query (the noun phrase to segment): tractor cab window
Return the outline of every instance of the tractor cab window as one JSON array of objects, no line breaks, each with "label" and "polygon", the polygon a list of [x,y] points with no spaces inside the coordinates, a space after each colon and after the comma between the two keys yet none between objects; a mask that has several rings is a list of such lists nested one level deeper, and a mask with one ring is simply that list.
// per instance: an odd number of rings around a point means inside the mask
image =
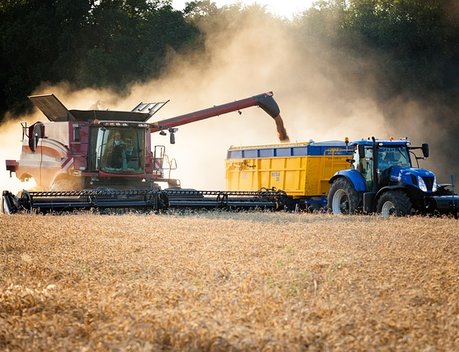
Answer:
[{"label": "tractor cab window", "polygon": [[96,170],[100,170],[109,173],[140,173],[144,171],[144,158],[145,130],[142,128],[128,127],[104,127],[94,128],[91,132],[91,148],[95,148],[91,155],[91,164]]},{"label": "tractor cab window", "polygon": [[410,159],[407,148],[403,146],[398,146],[394,147],[378,147],[378,170],[382,172],[383,171],[391,167],[396,166],[407,167],[411,167]]},{"label": "tractor cab window", "polygon": [[360,149],[356,148],[353,155],[353,165],[352,163],[353,168],[357,170],[363,175],[367,174],[368,172],[371,173],[373,161],[373,152],[372,147],[365,147],[363,156],[359,154],[359,150]]},{"label": "tractor cab window", "polygon": [[359,171],[362,176],[365,180],[368,189],[371,189],[373,182],[373,148],[370,146],[365,146],[363,150],[363,155],[360,155],[359,148],[356,147],[354,152],[353,159],[353,163],[352,165],[355,170]]},{"label": "tractor cab window", "polygon": [[374,162],[373,153],[373,148],[370,146],[366,146],[365,149],[365,154],[363,158],[361,159],[362,169],[362,175],[366,181],[367,189],[371,189],[373,185],[373,166]]}]

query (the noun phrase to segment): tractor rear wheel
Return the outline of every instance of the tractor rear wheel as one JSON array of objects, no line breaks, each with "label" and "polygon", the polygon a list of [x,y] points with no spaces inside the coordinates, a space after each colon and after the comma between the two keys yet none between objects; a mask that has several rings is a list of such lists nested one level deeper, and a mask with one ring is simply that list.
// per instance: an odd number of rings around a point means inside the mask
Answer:
[{"label": "tractor rear wheel", "polygon": [[394,191],[388,191],[383,194],[379,199],[377,203],[377,212],[381,214],[385,218],[392,216],[405,216],[411,213],[412,204],[407,194],[399,189]]},{"label": "tractor rear wheel", "polygon": [[327,199],[327,207],[331,210],[333,214],[340,215],[346,215],[355,213],[359,205],[360,201],[359,195],[351,183],[351,182],[344,178],[339,178],[334,181],[330,189]]}]

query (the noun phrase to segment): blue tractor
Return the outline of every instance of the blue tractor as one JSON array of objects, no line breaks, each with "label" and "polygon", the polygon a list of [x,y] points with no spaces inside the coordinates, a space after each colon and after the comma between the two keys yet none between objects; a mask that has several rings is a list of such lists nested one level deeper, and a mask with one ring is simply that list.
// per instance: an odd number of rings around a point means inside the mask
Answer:
[{"label": "blue tractor", "polygon": [[[350,169],[338,171],[330,180],[331,185],[327,199],[327,206],[334,214],[379,213],[386,217],[391,215],[402,216],[415,213],[420,214],[452,214],[457,217],[459,206],[459,197],[454,192],[454,179],[451,185],[441,185],[437,183],[436,175],[430,170],[419,168],[418,160],[429,157],[429,149],[428,144],[424,144],[420,147],[413,147],[408,139],[390,140],[378,140],[373,137],[370,139],[357,141],[349,143],[349,147],[353,147],[354,151]],[[415,149],[422,149],[423,156],[419,157],[414,154]],[[416,166],[413,166],[411,155],[416,162]]]}]

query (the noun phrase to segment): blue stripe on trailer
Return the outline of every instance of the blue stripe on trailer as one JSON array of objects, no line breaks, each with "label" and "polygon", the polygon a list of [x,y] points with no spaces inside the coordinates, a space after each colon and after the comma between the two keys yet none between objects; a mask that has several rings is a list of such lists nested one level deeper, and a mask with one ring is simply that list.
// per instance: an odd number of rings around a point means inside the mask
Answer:
[{"label": "blue stripe on trailer", "polygon": [[280,157],[309,156],[338,155],[348,155],[352,154],[353,148],[346,146],[346,144],[342,142],[325,142],[313,143],[315,142],[309,144],[286,146],[283,145],[275,146],[241,147],[242,148],[229,148],[227,157],[228,159],[255,158]]}]

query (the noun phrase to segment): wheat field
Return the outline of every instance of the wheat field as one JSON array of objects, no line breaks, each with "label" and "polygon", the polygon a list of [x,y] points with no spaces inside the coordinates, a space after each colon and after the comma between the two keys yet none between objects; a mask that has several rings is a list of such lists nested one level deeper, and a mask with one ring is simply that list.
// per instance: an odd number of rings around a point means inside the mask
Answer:
[{"label": "wheat field", "polygon": [[213,213],[151,215],[141,214],[107,215],[86,214],[57,216],[32,215],[0,216],[0,351],[58,351],[321,351],[453,351],[459,349],[459,223],[456,219],[415,217],[384,219],[373,216],[341,217],[321,214],[251,213]]}]

